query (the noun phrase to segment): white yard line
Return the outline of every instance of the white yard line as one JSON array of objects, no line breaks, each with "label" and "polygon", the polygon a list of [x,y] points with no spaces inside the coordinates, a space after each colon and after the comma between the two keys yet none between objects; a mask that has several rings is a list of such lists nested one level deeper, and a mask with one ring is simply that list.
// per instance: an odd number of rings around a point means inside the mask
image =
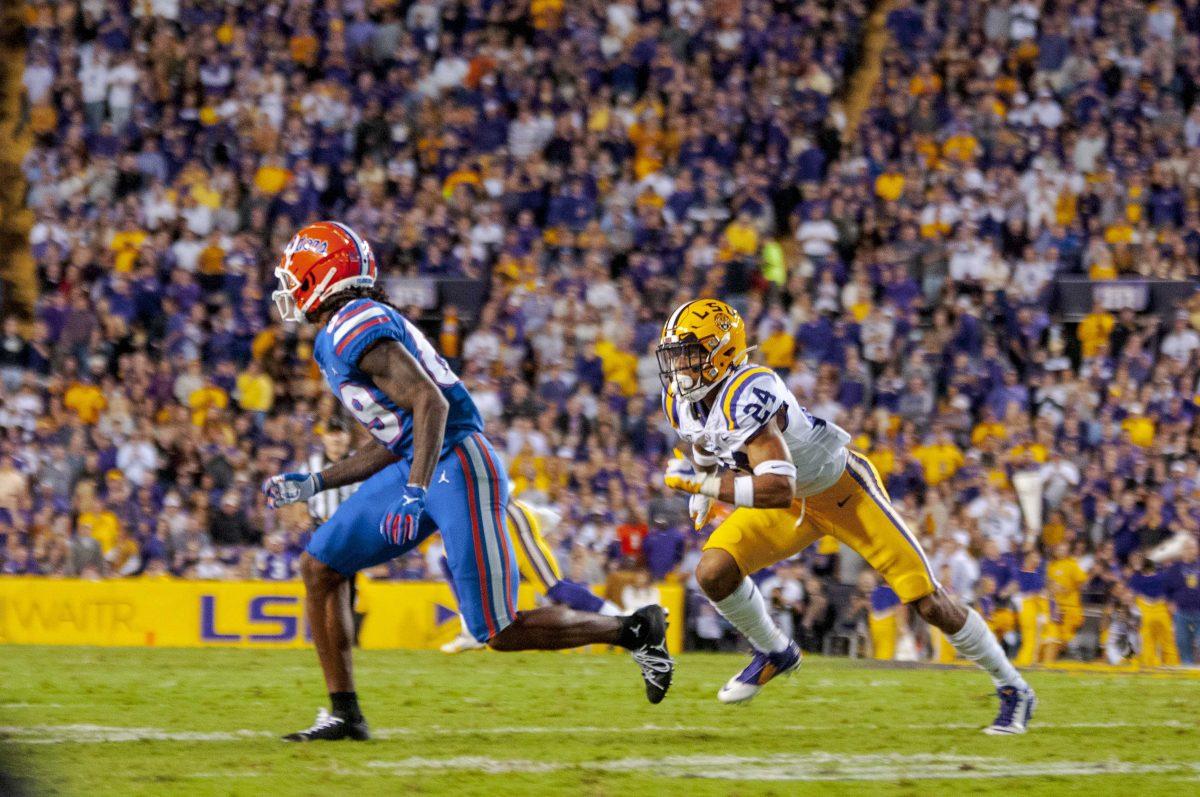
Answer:
[{"label": "white yard line", "polygon": [[542,774],[566,771],[643,773],[666,777],[697,777],[711,779],[757,781],[872,781],[972,779],[1059,776],[1103,776],[1137,774],[1176,774],[1189,777],[1200,773],[1200,762],[1169,764],[1148,764],[1120,761],[1090,762],[1084,761],[1022,762],[996,757],[914,754],[846,755],[823,753],[752,756],[702,755],[655,758],[626,758],[603,761],[563,762],[467,756],[440,758],[413,757],[394,761],[370,761],[366,770],[338,768],[339,774],[367,774],[383,772],[398,776],[452,772],[471,772],[479,774]]},{"label": "white yard line", "polygon": [[82,724],[62,725],[0,726],[0,738],[10,743],[23,744],[53,744],[74,743],[87,744],[150,741],[203,742],[224,742],[274,736],[271,732],[248,730],[220,731],[207,732],[199,731],[168,731],[160,728],[111,726]]},{"label": "white yard line", "polygon": [[[226,742],[279,736],[273,731],[241,729],[225,731],[201,731],[171,730],[153,727],[131,727],[79,723],[56,725],[0,725],[0,739],[19,744],[90,744],[144,741],[193,742]],[[443,726],[376,728],[372,731],[374,738],[385,739],[420,736],[605,735],[618,736],[644,734],[704,733],[711,734],[731,733],[742,734],[744,730],[733,725],[646,724],[632,727],[606,726],[499,726],[475,728]],[[982,723],[933,723],[890,726],[876,724],[832,725],[775,725],[771,730],[779,732],[806,733],[840,731],[852,726],[854,730],[943,730],[950,731],[975,730],[982,727]],[[1032,733],[1040,730],[1177,728],[1196,729],[1195,723],[1170,720],[1159,722],[1116,722],[1034,723]]]}]

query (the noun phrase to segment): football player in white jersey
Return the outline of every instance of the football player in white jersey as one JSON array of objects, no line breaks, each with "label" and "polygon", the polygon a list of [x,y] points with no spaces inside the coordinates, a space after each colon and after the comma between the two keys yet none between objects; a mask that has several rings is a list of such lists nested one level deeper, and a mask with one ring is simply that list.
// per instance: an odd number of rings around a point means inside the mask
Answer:
[{"label": "football player in white jersey", "polygon": [[795,555],[823,535],[830,535],[855,549],[923,619],[944,632],[960,655],[981,665],[994,679],[1001,704],[999,714],[985,732],[1003,734],[1024,733],[1037,701],[1032,690],[1009,661],[982,618],[941,589],[916,538],[893,507],[878,473],[864,456],[847,448],[851,436],[838,426],[805,411],[773,370],[749,363],[744,321],[734,308],[716,299],[698,299],[679,306],[667,321],[657,350],[666,415],[690,451],[690,457],[670,461],[665,478],[667,486],[692,494],[689,510],[698,529],[708,521],[715,500],[737,507],[710,535],[696,569],[696,580],[718,611],[747,637],[756,652],[750,664],[722,687],[717,698],[729,704],[751,699],[773,677],[799,668],[801,651],[775,624],[750,574]]}]

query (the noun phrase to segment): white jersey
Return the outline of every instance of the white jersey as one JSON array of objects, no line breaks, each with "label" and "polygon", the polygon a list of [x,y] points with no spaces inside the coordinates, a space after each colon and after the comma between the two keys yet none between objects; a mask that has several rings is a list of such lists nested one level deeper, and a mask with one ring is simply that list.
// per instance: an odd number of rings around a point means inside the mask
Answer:
[{"label": "white jersey", "polygon": [[667,391],[663,391],[663,408],[672,425],[683,440],[716,456],[723,467],[749,471],[749,462],[744,450],[744,444],[777,415],[783,414],[782,434],[796,468],[796,497],[804,498],[817,494],[831,487],[841,476],[846,466],[850,434],[835,424],[813,416],[798,403],[783,381],[772,369],[755,365],[744,365],[737,369],[713,393],[712,409],[706,412],[702,404],[678,399]]}]

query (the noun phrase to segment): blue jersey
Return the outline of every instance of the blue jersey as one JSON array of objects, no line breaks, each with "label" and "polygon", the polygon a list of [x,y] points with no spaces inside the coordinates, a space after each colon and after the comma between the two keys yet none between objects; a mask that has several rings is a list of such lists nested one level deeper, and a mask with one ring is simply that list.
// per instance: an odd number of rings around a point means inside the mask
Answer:
[{"label": "blue jersey", "polygon": [[442,392],[449,406],[440,459],[471,434],[483,431],[482,419],[466,388],[421,332],[398,312],[385,304],[365,298],[352,301],[336,312],[319,331],[314,342],[314,356],[328,384],[344,406],[390,451],[408,462],[412,456],[412,415],[399,407],[358,367],[359,360],[372,345],[382,339],[395,340],[407,350]]}]

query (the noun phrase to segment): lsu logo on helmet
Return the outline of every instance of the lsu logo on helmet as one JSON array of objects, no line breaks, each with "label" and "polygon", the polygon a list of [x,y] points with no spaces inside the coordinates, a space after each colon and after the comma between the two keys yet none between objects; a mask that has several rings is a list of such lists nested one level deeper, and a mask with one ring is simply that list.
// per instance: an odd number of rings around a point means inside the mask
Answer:
[{"label": "lsu logo on helmet", "polygon": [[284,248],[282,259],[274,272],[280,287],[271,295],[284,321],[300,321],[317,310],[330,296],[353,287],[369,287],[374,285],[377,275],[376,261],[368,243],[351,228],[339,222],[316,222],[301,229]]},{"label": "lsu logo on helmet", "polygon": [[736,368],[745,362],[749,351],[746,342],[745,324],[739,313],[727,303],[714,299],[698,299],[685,303],[673,312],[664,326],[657,350],[660,378],[664,387],[674,395],[688,401],[697,401],[719,384]]}]

